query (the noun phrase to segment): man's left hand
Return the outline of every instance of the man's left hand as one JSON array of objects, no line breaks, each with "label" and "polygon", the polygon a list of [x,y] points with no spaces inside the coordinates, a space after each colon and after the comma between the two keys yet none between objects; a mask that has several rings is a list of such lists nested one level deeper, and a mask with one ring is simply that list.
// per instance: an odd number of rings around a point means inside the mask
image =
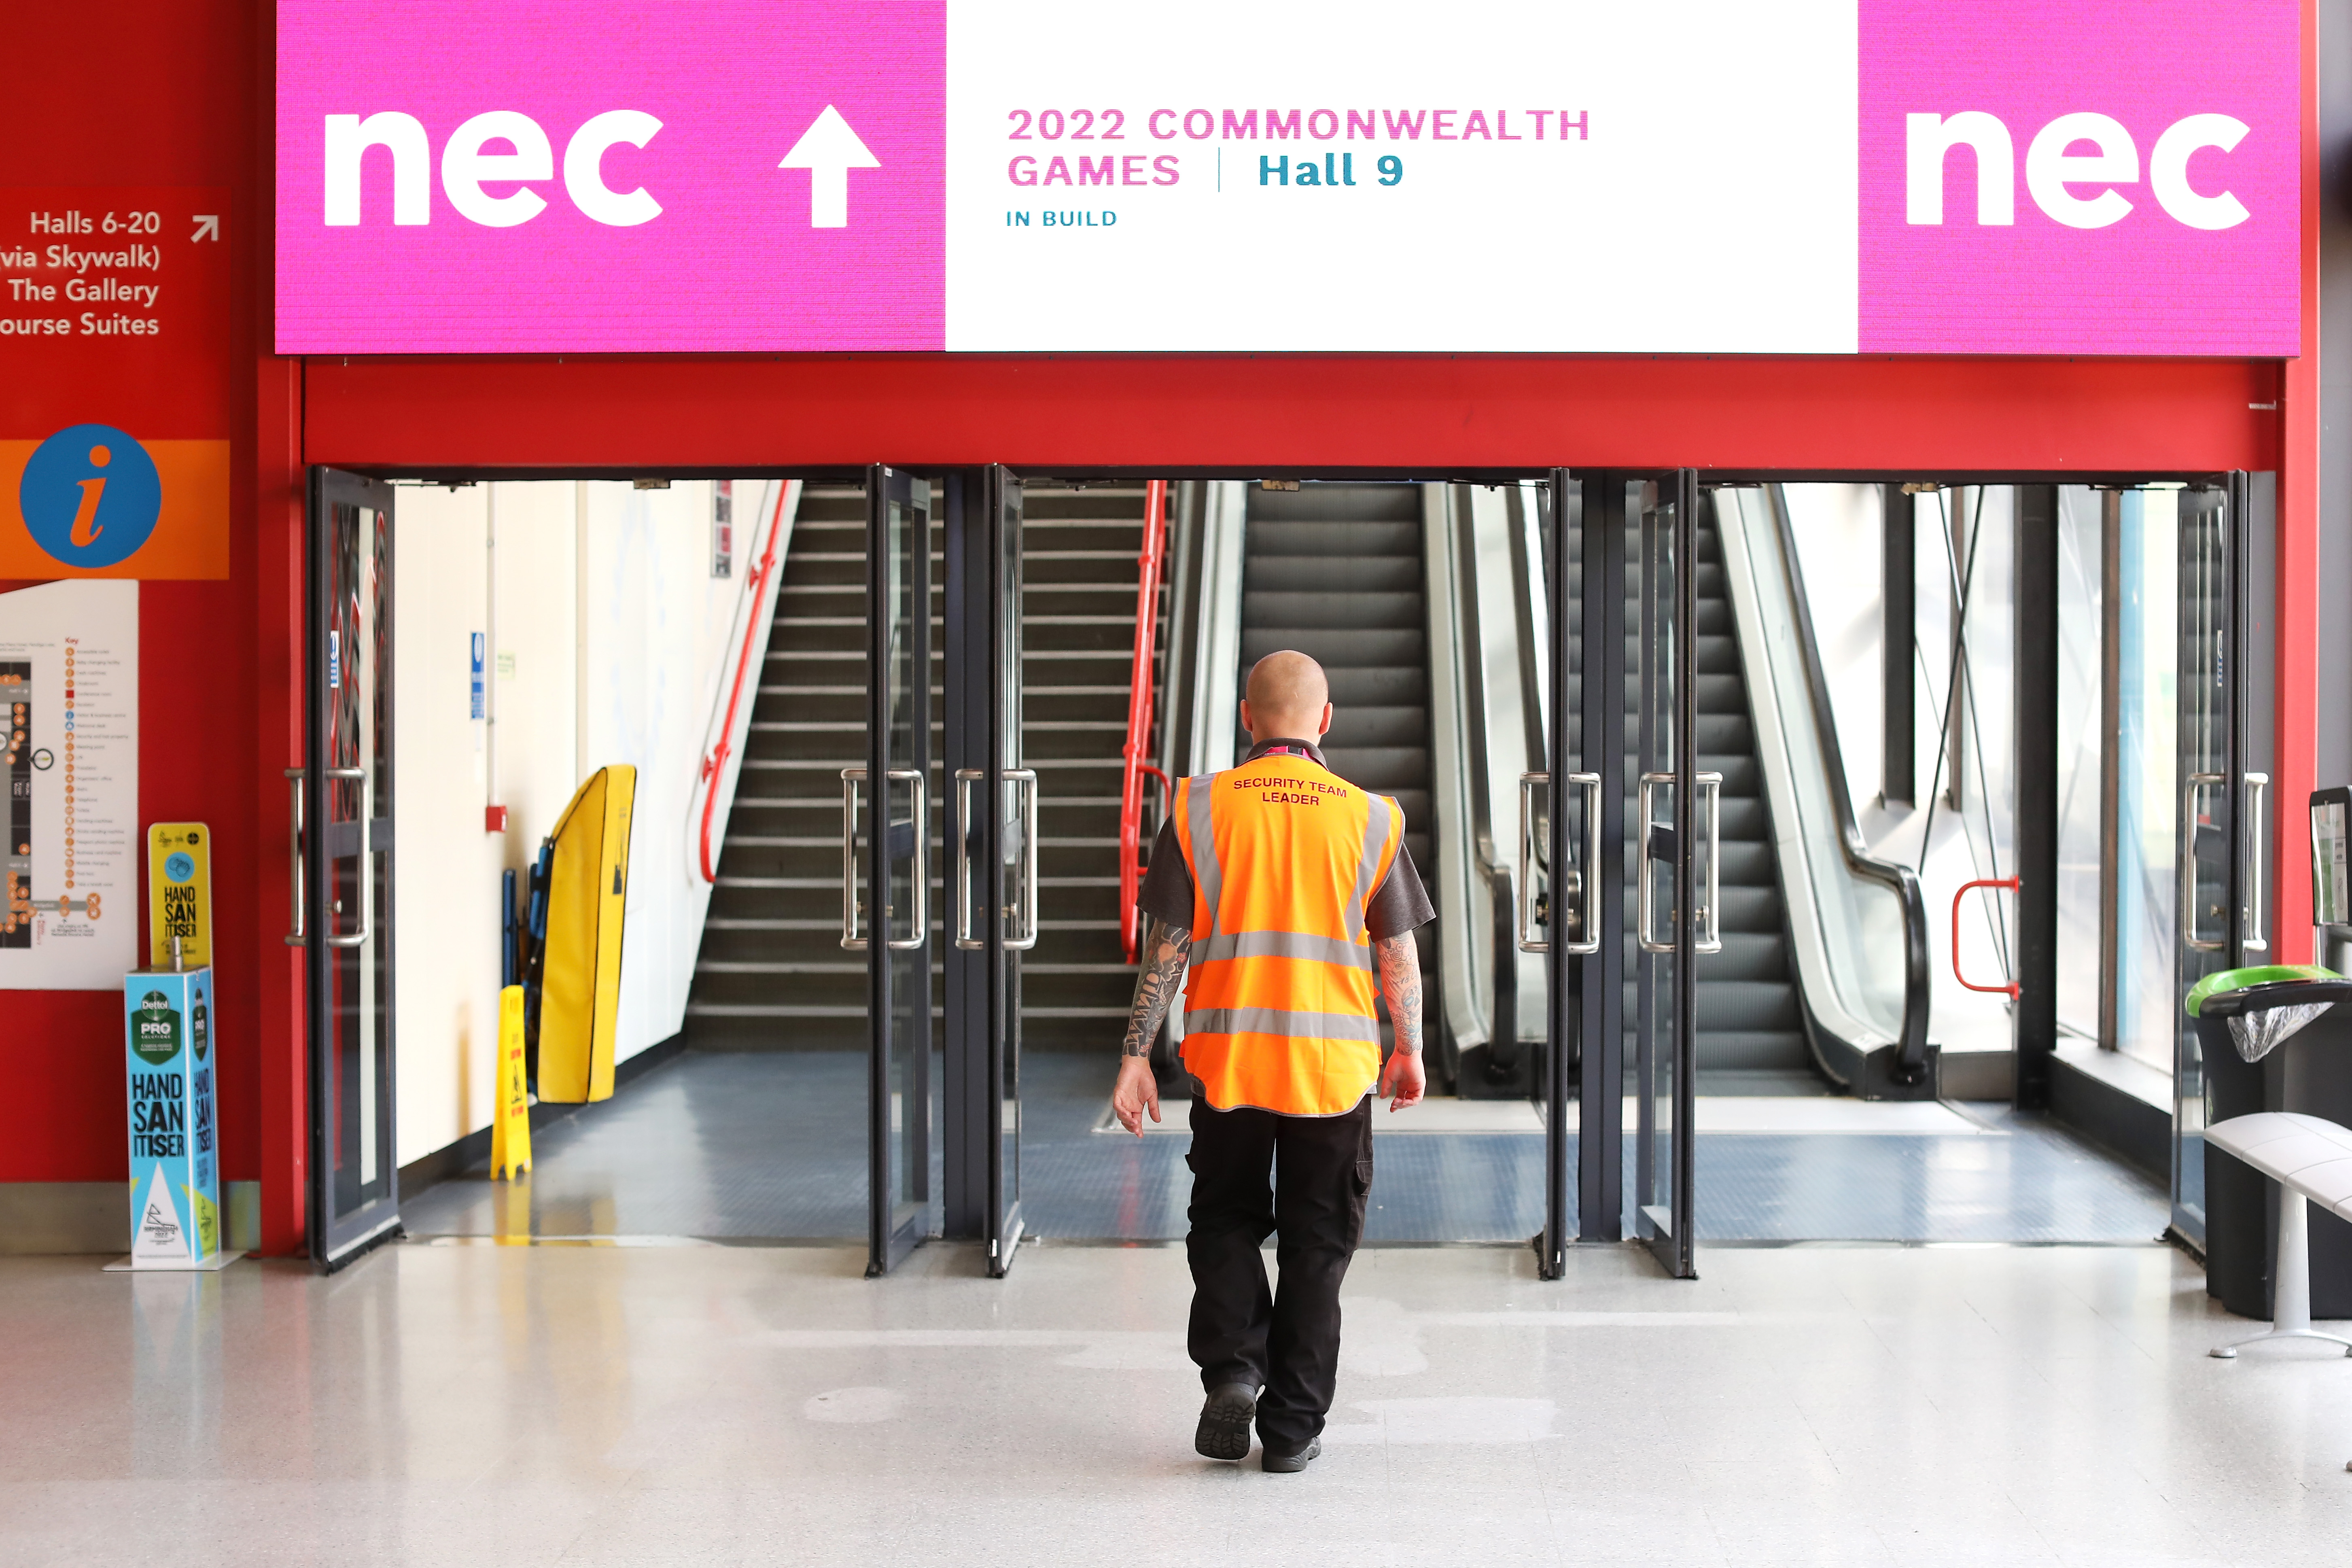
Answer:
[{"label": "man's left hand", "polygon": [[1160,1098],[1155,1076],[1148,1058],[1129,1056],[1123,1058],[1113,1096],[1113,1110],[1123,1127],[1132,1134],[1142,1136],[1142,1118],[1147,1112],[1154,1123],[1161,1121]]},{"label": "man's left hand", "polygon": [[1391,1052],[1381,1076],[1380,1092],[1382,1098],[1391,1098],[1391,1111],[1400,1110],[1420,1103],[1425,1091],[1425,1076],[1421,1053],[1397,1050]]}]

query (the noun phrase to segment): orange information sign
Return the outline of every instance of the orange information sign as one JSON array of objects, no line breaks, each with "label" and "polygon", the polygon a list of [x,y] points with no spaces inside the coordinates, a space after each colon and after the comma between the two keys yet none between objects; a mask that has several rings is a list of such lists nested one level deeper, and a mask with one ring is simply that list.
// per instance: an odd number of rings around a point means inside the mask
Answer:
[{"label": "orange information sign", "polygon": [[0,578],[225,578],[229,573],[231,268],[227,191],[215,187],[0,188]]}]

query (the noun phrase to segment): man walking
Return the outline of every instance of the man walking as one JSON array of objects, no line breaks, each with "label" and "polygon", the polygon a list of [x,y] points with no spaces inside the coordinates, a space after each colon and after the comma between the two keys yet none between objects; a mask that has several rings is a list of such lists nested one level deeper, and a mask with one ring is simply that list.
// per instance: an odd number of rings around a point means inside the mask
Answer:
[{"label": "man walking", "polygon": [[[1284,651],[1262,658],[1250,672],[1240,720],[1255,744],[1238,768],[1179,784],[1138,903],[1150,919],[1113,1106],[1129,1131],[1161,1116],[1149,1051],[1190,960],[1181,1059],[1201,1088],[1192,1108],[1193,1192],[1186,1247],[1195,1288],[1187,1342],[1207,1392],[1195,1442],[1204,1457],[1245,1458],[1255,1420],[1266,1471],[1295,1474],[1315,1458],[1334,1392],[1340,1326],[1339,1289],[1362,1230],[1374,1164],[1370,1101],[1376,1083],[1400,1110],[1423,1096],[1420,969],[1412,931],[1435,913],[1405,848],[1401,808],[1330,773],[1318,747],[1333,716],[1324,670],[1305,654]],[[1278,1233],[1279,1293],[1270,1292],[1259,1247]],[[1386,997],[1395,1047],[1383,1070],[1377,1000]]]}]

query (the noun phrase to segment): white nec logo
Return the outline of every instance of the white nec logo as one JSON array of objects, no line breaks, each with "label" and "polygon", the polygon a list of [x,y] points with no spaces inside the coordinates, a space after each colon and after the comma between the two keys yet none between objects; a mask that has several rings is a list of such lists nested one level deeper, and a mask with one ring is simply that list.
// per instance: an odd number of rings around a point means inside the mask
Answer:
[{"label": "white nec logo", "polygon": [[[2025,184],[2037,206],[2053,221],[2073,228],[2094,229],[2115,225],[2133,211],[2134,204],[2114,187],[2140,182],[2139,153],[2125,127],[2112,116],[2078,111],[2055,118],[2034,136],[2025,155]],[[1974,110],[1947,117],[1927,112],[1906,115],[1906,222],[1912,226],[1943,224],[1946,155],[1958,144],[1971,148],[1977,171],[1977,225],[2010,226],[2015,223],[2015,157],[2011,134],[2000,118]],[[2173,219],[2194,229],[2222,230],[2242,224],[2252,215],[2227,189],[2208,196],[2191,186],[2188,167],[2194,153],[2209,148],[2227,153],[2249,132],[2247,124],[2225,114],[2189,115],[2159,133],[2147,157],[2147,181],[2157,202]],[[2080,196],[2069,186],[2104,185],[2096,195]],[[2079,154],[2070,151],[2078,142],[2090,142],[2095,151]]]},{"label": "white nec logo", "polygon": [[[552,146],[538,122],[518,110],[492,110],[468,119],[452,133],[442,150],[441,182],[444,194],[459,215],[480,226],[508,227],[528,223],[549,205],[528,183],[554,177]],[[342,113],[324,117],[324,223],[331,227],[360,225],[362,163],[368,148],[383,146],[392,154],[394,225],[424,226],[430,222],[430,147],[421,121],[407,113],[384,110],[365,117]],[[628,227],[648,222],[664,210],[643,186],[620,194],[605,185],[602,167],[604,153],[617,144],[644,148],[663,127],[659,119],[636,110],[614,110],[593,116],[573,132],[563,153],[562,178],[571,200],[583,215],[600,224]],[[508,184],[520,187],[499,196],[484,191],[484,184]],[[486,151],[494,142],[504,142],[512,151]]]}]

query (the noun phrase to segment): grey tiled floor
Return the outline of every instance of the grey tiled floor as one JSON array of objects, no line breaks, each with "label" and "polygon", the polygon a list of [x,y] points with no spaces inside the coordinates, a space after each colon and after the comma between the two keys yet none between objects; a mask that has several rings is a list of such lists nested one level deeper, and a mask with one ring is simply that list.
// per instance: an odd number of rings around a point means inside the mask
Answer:
[{"label": "grey tiled floor", "polygon": [[[405,1204],[408,1229],[420,1235],[680,1236],[746,1240],[863,1237],[866,1232],[865,1063],[854,1053],[687,1055],[539,1135],[530,1179],[509,1188],[476,1177],[444,1183]],[[1701,1134],[1696,1153],[1699,1237],[1717,1241],[1811,1240],[2135,1242],[2156,1237],[2167,1221],[2164,1194],[2153,1184],[2045,1121],[1987,1110],[1998,1136]],[[1125,1138],[1097,1133],[1110,1076],[1099,1058],[1037,1053],[1027,1060],[1021,1174],[1024,1214],[1031,1234],[1059,1239],[1172,1239],[1182,1237],[1190,1182],[1183,1137]],[[1380,1139],[1368,1243],[1521,1242],[1540,1227],[1542,1141],[1528,1135],[1451,1133]]]},{"label": "grey tiled floor", "polygon": [[1635,1248],[1579,1248],[1564,1281],[1540,1284],[1516,1249],[1390,1249],[1360,1253],[1349,1278],[1341,1366],[1326,1456],[1297,1478],[1197,1459],[1189,1445],[1200,1387],[1183,1354],[1184,1259],[1175,1248],[1035,1247],[995,1282],[969,1246],[927,1247],[899,1276],[863,1280],[861,1249],[406,1245],[389,1247],[326,1279],[299,1265],[240,1263],[220,1275],[109,1276],[89,1258],[0,1260],[0,1564],[137,1565],[614,1564],[1173,1565],[1841,1564],[2053,1568],[2341,1568],[2352,1531],[2352,1361],[2296,1354],[2212,1362],[2204,1349],[2229,1332],[2189,1261],[2168,1249],[1701,1249],[1697,1282],[1665,1281]]}]

